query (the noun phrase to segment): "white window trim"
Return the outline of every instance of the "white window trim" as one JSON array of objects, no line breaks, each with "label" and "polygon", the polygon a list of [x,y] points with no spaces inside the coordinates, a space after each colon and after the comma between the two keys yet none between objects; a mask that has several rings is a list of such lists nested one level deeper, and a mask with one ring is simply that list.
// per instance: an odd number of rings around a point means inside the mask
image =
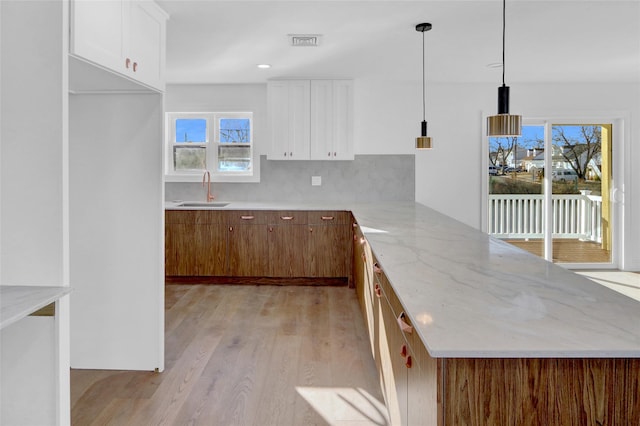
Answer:
[{"label": "white window trim", "polygon": [[[173,167],[173,152],[175,129],[175,120],[181,118],[203,118],[207,120],[207,162],[212,182],[260,182],[260,158],[256,147],[254,135],[254,120],[252,112],[239,112],[165,112],[165,121],[164,146],[165,148],[164,177],[165,182],[202,182],[204,171],[184,172],[174,172]],[[220,118],[249,118],[251,122],[250,131],[252,166],[252,172],[220,172],[217,168],[217,147],[219,143],[218,122]]]}]

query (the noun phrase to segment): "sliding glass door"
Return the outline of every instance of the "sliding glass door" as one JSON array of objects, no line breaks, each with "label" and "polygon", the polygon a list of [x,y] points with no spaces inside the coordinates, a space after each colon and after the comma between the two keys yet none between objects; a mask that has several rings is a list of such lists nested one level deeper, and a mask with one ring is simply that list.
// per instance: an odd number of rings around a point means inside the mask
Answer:
[{"label": "sliding glass door", "polygon": [[608,196],[612,191],[612,125],[608,123],[561,123],[543,122],[524,125],[521,137],[489,138],[488,232],[493,235],[550,261],[566,264],[589,265],[613,264],[613,240],[612,205]]}]

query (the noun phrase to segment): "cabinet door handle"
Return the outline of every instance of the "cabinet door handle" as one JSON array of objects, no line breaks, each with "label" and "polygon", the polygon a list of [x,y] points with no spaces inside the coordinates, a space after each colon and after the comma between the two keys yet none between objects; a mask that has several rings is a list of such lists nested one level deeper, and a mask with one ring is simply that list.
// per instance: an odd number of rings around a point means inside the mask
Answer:
[{"label": "cabinet door handle", "polygon": [[374,272],[379,275],[383,272],[382,271],[380,267],[379,267],[377,262],[376,263],[375,262],[373,266]]},{"label": "cabinet door handle", "polygon": [[330,221],[334,220],[334,217],[332,216],[321,216],[321,220],[326,221]]},{"label": "cabinet door handle", "polygon": [[356,241],[357,241],[357,235],[354,234],[353,236],[353,240]]},{"label": "cabinet door handle", "polygon": [[291,153],[290,151],[290,157],[294,156],[293,155],[292,151]]},{"label": "cabinet door handle", "polygon": [[412,359],[411,355],[410,355],[406,357],[405,367],[409,369],[412,368]]},{"label": "cabinet door handle", "polygon": [[295,218],[292,216],[281,216],[280,219],[283,220],[287,221],[292,220]]},{"label": "cabinet door handle", "polygon": [[404,312],[401,312],[397,319],[398,324],[401,330],[406,333],[411,334],[413,331],[413,327],[410,325],[405,321],[406,315]]},{"label": "cabinet door handle", "polygon": [[337,155],[336,151],[335,153],[334,151],[333,156],[336,157]]},{"label": "cabinet door handle", "polygon": [[328,156],[330,157],[331,156],[331,152],[328,152]]},{"label": "cabinet door handle", "polygon": [[125,63],[126,70],[127,69],[129,69],[131,62],[130,58],[126,58]]},{"label": "cabinet door handle", "polygon": [[233,232],[233,227],[229,227],[229,231],[232,232]]},{"label": "cabinet door handle", "polygon": [[253,220],[254,218],[254,216],[252,215],[243,215],[242,217],[241,215],[241,220]]},{"label": "cabinet door handle", "polygon": [[353,223],[352,226],[354,229],[357,228],[358,228],[358,224],[357,223]]},{"label": "cabinet door handle", "polygon": [[407,347],[404,343],[401,347],[400,354],[403,358],[406,358],[407,356]]},{"label": "cabinet door handle", "polygon": [[137,72],[137,66],[138,66],[137,62],[133,62],[133,67],[132,67],[134,72]]},{"label": "cabinet door handle", "polygon": [[381,289],[379,285],[377,283],[375,286],[375,293],[378,298],[381,298]]},{"label": "cabinet door handle", "polygon": [[273,232],[273,227],[269,227],[269,232]]},{"label": "cabinet door handle", "polygon": [[313,228],[309,227],[309,232],[312,233],[313,232]]},{"label": "cabinet door handle", "polygon": [[284,156],[286,157],[287,156],[287,152],[284,152]]}]

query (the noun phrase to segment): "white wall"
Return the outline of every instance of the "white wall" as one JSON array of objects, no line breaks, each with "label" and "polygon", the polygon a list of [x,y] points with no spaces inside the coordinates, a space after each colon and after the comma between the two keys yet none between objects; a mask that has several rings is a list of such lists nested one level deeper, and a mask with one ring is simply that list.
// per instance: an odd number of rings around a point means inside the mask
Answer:
[{"label": "white wall", "polygon": [[70,221],[71,283],[74,289],[71,311],[71,367],[78,368],[145,370],[164,369],[163,337],[164,291],[162,153],[162,94],[85,94],[70,96]]},{"label": "white wall", "polygon": [[[68,3],[47,1],[1,1],[0,5],[1,25],[1,109],[0,138],[1,142],[0,191],[1,218],[0,257],[0,281],[1,285],[56,286],[68,285],[68,217],[66,164],[68,159],[67,122],[67,87],[68,73],[66,64]],[[58,306],[58,322],[51,317],[28,317],[0,331],[0,423],[13,425],[54,424],[68,424],[69,418],[68,310],[67,302]]]}]

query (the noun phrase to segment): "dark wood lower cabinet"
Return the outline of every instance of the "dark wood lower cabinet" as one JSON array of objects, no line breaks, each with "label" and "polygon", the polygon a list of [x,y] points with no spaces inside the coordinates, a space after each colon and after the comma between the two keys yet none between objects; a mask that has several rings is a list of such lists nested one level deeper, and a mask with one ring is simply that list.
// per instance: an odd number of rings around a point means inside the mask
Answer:
[{"label": "dark wood lower cabinet", "polygon": [[288,279],[294,284],[346,284],[351,278],[351,213],[343,211],[244,211],[177,210],[166,212],[165,245],[165,274],[169,282],[197,282],[199,276],[203,282],[279,283],[278,279]]},{"label": "dark wood lower cabinet", "polygon": [[277,224],[275,225],[269,225],[269,271],[267,276],[272,277],[305,277],[310,276],[308,272],[308,261],[309,253],[308,242],[309,234],[308,225],[289,224],[285,225]]},{"label": "dark wood lower cabinet", "polygon": [[228,212],[229,228],[228,251],[228,267],[226,275],[240,277],[252,277],[269,276],[269,251],[267,222],[269,218],[265,212],[243,211]]}]

